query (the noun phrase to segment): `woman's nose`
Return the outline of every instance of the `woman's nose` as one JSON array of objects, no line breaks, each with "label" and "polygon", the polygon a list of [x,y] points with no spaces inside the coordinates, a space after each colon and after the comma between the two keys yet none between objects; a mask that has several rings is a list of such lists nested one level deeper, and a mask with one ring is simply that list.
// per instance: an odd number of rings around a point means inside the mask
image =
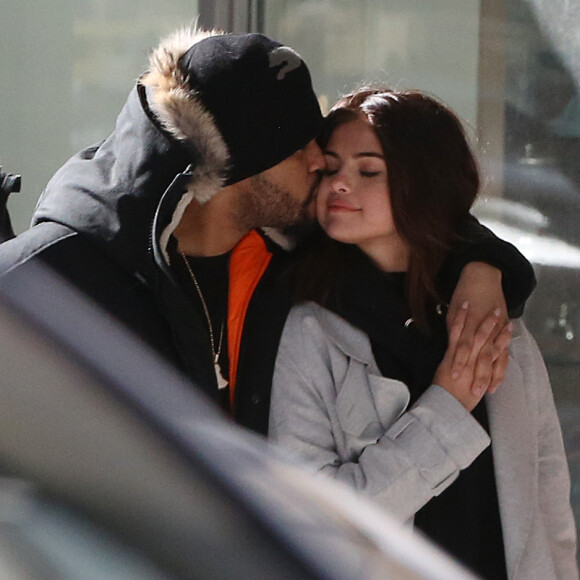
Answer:
[{"label": "woman's nose", "polygon": [[347,176],[342,171],[338,171],[332,178],[332,186],[335,192],[342,194],[347,194],[351,192],[351,187],[348,180]]}]

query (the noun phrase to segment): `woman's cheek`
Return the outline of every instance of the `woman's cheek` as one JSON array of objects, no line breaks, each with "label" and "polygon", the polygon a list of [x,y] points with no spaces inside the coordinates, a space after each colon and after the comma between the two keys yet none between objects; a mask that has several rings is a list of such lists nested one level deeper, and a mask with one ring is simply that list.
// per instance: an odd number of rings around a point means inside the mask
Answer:
[{"label": "woman's cheek", "polygon": [[316,202],[315,206],[316,212],[316,217],[319,222],[321,222],[325,220],[327,206],[327,202],[328,194],[324,192],[321,186],[316,197]]}]

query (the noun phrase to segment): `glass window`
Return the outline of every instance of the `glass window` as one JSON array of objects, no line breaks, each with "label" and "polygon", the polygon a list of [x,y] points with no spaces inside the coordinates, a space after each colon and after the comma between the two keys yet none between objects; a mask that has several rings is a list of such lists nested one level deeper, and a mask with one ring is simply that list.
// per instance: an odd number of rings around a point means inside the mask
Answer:
[{"label": "glass window", "polygon": [[472,123],[476,121],[479,3],[475,0],[450,0],[434,3],[411,0],[402,4],[396,1],[374,0],[339,0],[334,2],[274,0],[265,3],[265,33],[287,43],[302,54],[311,69],[315,86],[323,101],[332,104],[340,95],[364,82],[378,82],[407,87],[426,88],[451,104],[463,118]]}]

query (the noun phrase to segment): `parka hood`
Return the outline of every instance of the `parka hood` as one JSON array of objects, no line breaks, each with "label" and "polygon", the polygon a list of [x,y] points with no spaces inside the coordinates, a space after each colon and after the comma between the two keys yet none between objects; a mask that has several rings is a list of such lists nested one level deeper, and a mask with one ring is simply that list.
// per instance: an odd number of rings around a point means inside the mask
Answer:
[{"label": "parka hood", "polygon": [[[228,150],[211,116],[188,86],[187,81],[178,65],[179,59],[195,43],[218,32],[181,31],[163,42],[150,56],[150,69],[138,82],[131,92],[117,120],[115,130],[106,140],[75,155],[56,172],[40,198],[33,217],[33,224],[48,221],[57,222],[85,235],[131,272],[147,273],[152,264],[149,250],[157,241],[150,238],[161,237],[161,252],[171,232],[179,222],[188,203],[194,198],[202,202],[209,200],[223,185],[228,161]],[[154,219],[157,234],[152,236]]]}]

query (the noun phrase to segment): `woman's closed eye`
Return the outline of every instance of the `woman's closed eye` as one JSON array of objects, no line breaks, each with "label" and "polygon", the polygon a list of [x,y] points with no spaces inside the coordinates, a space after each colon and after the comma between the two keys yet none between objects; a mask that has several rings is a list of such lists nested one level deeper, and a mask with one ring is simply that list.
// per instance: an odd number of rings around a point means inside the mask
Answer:
[{"label": "woman's closed eye", "polygon": [[[384,172],[379,169],[372,170],[368,169],[360,169],[358,172],[361,177],[369,177],[367,178],[375,177]],[[326,177],[335,175],[339,172],[338,168],[327,167],[321,171],[322,176]]]}]

